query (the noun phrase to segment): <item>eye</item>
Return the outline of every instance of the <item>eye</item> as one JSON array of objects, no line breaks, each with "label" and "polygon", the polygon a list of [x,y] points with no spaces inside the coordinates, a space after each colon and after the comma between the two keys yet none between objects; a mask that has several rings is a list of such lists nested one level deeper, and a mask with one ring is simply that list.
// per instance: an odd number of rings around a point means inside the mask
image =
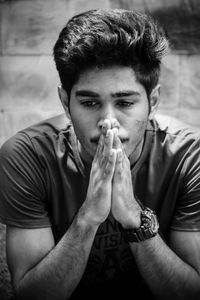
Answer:
[{"label": "eye", "polygon": [[125,100],[121,100],[117,102],[117,106],[119,106],[121,108],[131,108],[134,104],[134,102],[129,100],[130,101]]},{"label": "eye", "polygon": [[92,100],[83,100],[82,102],[81,100],[81,105],[88,108],[94,108],[98,106],[96,105],[100,104],[96,101]]}]

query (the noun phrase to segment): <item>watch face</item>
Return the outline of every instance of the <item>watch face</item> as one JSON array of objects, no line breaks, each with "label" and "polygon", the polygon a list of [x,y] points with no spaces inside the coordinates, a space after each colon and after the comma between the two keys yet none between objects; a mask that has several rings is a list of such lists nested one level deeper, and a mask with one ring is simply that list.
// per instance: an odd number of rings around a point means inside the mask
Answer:
[{"label": "watch face", "polygon": [[153,211],[149,209],[145,209],[142,213],[142,217],[143,225],[144,227],[149,229],[152,233],[157,233],[159,225],[158,226],[158,221],[156,216],[154,212]]},{"label": "watch face", "polygon": [[141,225],[139,228],[135,229],[130,229],[124,230],[125,236],[126,241],[131,242],[138,242],[143,241],[150,238],[154,236],[158,233],[159,225],[156,214],[151,209],[147,208],[145,208],[141,213]]}]

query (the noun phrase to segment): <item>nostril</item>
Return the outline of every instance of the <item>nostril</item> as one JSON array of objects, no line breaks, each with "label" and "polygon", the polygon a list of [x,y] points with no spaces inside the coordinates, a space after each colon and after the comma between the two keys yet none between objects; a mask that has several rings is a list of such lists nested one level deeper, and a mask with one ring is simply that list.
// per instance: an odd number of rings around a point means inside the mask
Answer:
[{"label": "nostril", "polygon": [[112,123],[112,128],[116,128],[119,129],[120,127],[120,126],[119,122],[115,119]]},{"label": "nostril", "polygon": [[111,129],[111,120],[107,118],[103,120],[101,120],[99,121],[97,127],[101,130],[107,129]]},{"label": "nostril", "polygon": [[97,127],[101,130],[103,126],[104,122],[103,120],[102,120],[98,122]]}]

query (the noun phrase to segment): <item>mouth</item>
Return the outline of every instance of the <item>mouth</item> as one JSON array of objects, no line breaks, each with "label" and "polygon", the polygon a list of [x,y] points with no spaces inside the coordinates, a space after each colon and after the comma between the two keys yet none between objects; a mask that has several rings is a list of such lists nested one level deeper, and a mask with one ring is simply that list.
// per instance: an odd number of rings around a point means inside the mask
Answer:
[{"label": "mouth", "polygon": [[[92,143],[96,145],[98,145],[99,141],[99,137],[93,137],[95,138],[91,138],[90,141]],[[124,144],[128,142],[130,140],[127,138],[121,138],[119,137],[122,144]]]}]

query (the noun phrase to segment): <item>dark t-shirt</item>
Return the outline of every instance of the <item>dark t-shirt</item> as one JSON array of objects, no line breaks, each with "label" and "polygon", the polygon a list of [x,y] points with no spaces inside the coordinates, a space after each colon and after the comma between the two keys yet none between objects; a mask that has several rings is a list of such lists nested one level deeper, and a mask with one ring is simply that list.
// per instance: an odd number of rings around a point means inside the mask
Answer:
[{"label": "dark t-shirt", "polygon": [[[24,228],[31,228],[52,227],[56,244],[66,231],[84,200],[86,196],[89,178],[89,170],[85,168],[78,151],[77,140],[72,126],[64,114],[30,127],[18,133],[7,141],[2,147],[0,153],[0,221],[8,225]],[[142,153],[138,161],[132,168],[132,179],[135,196],[145,205],[156,211],[160,225],[160,233],[167,243],[170,229],[185,231],[200,231],[200,133],[193,128],[189,128],[177,120],[163,116],[157,116],[155,120],[149,123],[145,135],[145,141]],[[84,275],[72,298],[80,299],[84,298],[91,299],[117,299],[139,292],[140,297],[150,294],[140,275],[128,245],[124,239],[117,221],[110,215],[104,223],[98,229],[92,248]]]}]

